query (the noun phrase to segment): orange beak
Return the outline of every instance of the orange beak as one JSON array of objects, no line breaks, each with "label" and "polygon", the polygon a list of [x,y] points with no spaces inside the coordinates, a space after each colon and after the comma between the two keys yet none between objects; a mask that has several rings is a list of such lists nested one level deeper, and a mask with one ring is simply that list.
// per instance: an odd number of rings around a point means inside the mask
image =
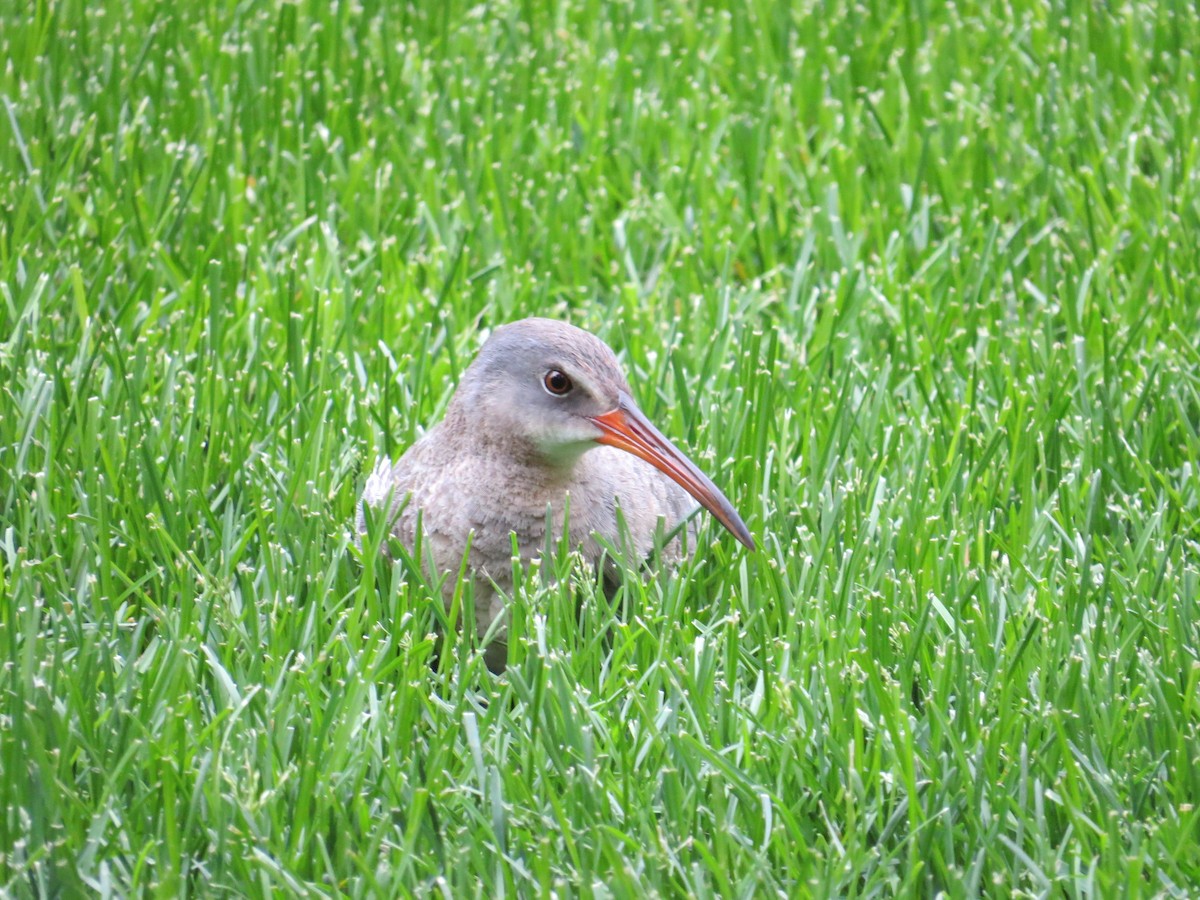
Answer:
[{"label": "orange beak", "polygon": [[596,442],[624,450],[650,463],[677,483],[718,519],[720,523],[744,545],[751,550],[755,550],[755,543],[747,527],[726,497],[701,470],[652,425],[629,396],[622,392],[618,396],[618,405],[615,410],[589,419],[604,432]]}]

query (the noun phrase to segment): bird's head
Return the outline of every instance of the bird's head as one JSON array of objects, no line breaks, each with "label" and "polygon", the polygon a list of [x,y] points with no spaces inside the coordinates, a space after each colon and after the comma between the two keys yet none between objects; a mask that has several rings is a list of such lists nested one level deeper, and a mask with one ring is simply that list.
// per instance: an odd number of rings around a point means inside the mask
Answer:
[{"label": "bird's head", "polygon": [[585,451],[600,445],[614,446],[646,460],[684,488],[745,545],[754,549],[752,536],[728,500],[709,478],[648,421],[632,398],[632,392],[611,349],[592,334],[560,321],[531,317],[496,329],[465,374],[454,401],[455,412],[473,437],[512,455],[533,456],[546,466],[571,467]]},{"label": "bird's head", "polygon": [[611,349],[598,338],[574,326],[548,319],[532,318],[499,327],[490,337],[466,373],[455,400],[479,437],[485,432],[490,442],[519,444],[545,458],[547,465],[570,465],[601,438],[604,432],[595,419],[619,407],[621,395],[631,392]]}]

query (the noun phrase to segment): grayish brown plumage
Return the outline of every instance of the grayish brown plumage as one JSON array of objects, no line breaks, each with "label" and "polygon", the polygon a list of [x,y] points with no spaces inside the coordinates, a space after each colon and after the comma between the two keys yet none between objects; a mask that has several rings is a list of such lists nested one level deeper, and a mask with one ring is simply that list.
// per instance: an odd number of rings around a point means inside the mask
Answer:
[{"label": "grayish brown plumage", "polygon": [[[603,556],[602,539],[638,560],[652,552],[658,529],[669,531],[695,508],[697,500],[748,548],[755,546],[747,528],[722,493],[638,411],[612,350],[594,335],[559,321],[531,317],[496,329],[465,373],[444,418],[393,465],[382,459],[367,481],[361,503],[390,516],[392,533],[406,547],[413,548],[419,514],[425,543],[422,555],[447,575],[443,588],[448,601],[470,537],[468,566],[473,574],[476,623],[481,636],[503,611],[504,594],[511,590],[513,534],[522,560],[533,560],[545,549],[549,522],[555,544],[562,534],[569,496],[569,535],[587,561],[597,565]],[[506,649],[503,630],[487,654],[492,668],[502,668]],[[365,532],[365,518],[360,504],[358,531]],[[628,534],[618,528],[618,502]],[[666,551],[678,556],[678,539]]]}]

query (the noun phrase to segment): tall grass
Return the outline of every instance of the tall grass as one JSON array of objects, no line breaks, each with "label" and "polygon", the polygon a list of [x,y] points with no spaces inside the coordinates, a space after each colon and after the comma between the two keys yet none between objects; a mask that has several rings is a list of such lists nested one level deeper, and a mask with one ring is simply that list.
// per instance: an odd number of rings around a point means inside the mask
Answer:
[{"label": "tall grass", "polygon": [[[1190,896],[1200,884],[1200,175],[1200,18],[1193,3],[1012,0],[1006,4],[568,2],[479,4],[7,2],[0,9],[0,892],[16,895],[790,895]],[[630,583],[611,601],[567,558],[553,558],[558,588],[531,574],[512,602],[513,667],[494,679],[471,640],[452,637],[436,656],[440,611],[405,566],[358,558],[349,529],[362,479],[376,455],[397,456],[441,411],[487,328],[532,313],[570,318],[618,347],[643,408],[725,487],[761,542],[751,555],[709,523],[698,555],[674,574]]]}]

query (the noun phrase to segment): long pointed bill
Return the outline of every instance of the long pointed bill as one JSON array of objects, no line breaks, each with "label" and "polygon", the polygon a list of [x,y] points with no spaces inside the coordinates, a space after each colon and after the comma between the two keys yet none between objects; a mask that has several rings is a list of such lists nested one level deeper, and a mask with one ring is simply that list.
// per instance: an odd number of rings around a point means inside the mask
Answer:
[{"label": "long pointed bill", "polygon": [[624,450],[650,463],[680,485],[706,509],[713,514],[724,527],[749,549],[755,550],[755,543],[747,527],[726,497],[702,471],[651,424],[629,396],[622,392],[619,396],[617,408],[611,412],[589,419],[604,432],[597,442]]}]

